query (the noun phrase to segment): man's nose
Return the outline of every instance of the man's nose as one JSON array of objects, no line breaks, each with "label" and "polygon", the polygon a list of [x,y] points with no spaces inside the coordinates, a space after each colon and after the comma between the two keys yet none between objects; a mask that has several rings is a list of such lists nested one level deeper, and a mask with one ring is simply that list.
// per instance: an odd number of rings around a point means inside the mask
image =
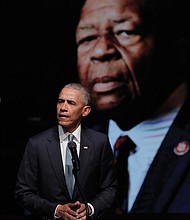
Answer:
[{"label": "man's nose", "polygon": [[67,110],[67,103],[65,102],[63,103],[62,103],[60,107],[61,111],[63,111]]},{"label": "man's nose", "polygon": [[105,35],[98,38],[94,48],[93,51],[91,59],[93,61],[107,61],[115,58],[115,59],[119,56],[119,52],[115,46],[114,38],[112,38],[110,37]]}]

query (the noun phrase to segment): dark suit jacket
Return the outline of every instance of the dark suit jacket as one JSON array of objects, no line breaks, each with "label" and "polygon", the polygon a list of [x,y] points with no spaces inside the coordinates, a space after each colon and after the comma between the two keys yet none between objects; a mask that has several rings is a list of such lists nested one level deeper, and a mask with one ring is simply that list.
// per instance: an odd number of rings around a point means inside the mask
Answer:
[{"label": "dark suit jacket", "polygon": [[[16,186],[15,195],[18,204],[30,211],[38,216],[43,216],[47,219],[53,219],[54,212],[57,205],[79,200],[80,202],[84,202],[77,186],[75,185],[72,199],[70,197],[67,188],[65,180],[58,134],[58,127],[55,126],[29,139],[18,174],[18,178]],[[100,216],[108,209],[112,206],[117,194],[117,183],[114,170],[113,161],[113,155],[107,135],[95,131],[87,128],[82,128],[81,131],[80,158],[80,169],[77,173],[78,179],[87,201],[92,204],[95,210],[94,218],[96,218]]]},{"label": "dark suit jacket", "polygon": [[[180,111],[178,115],[170,128],[157,153],[149,169],[143,184],[138,195],[130,213],[132,214],[137,213],[190,213],[190,145],[190,102],[188,99]],[[94,129],[107,133],[108,129],[108,121],[95,126]],[[182,154],[175,151],[181,147]],[[123,160],[123,167],[125,163]],[[185,145],[182,145],[184,141]]]}]

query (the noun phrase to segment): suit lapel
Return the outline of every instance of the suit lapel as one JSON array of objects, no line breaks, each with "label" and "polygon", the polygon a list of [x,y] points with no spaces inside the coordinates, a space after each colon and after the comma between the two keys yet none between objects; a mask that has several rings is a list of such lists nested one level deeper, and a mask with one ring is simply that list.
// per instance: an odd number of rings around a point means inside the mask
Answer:
[{"label": "suit lapel", "polygon": [[[80,152],[79,158],[80,160],[80,169],[77,173],[78,180],[81,187],[82,189],[83,187],[84,181],[85,171],[87,167],[89,158],[90,158],[91,150],[92,143],[90,142],[90,138],[88,134],[87,129],[84,129],[84,127],[81,131],[81,135]],[[73,199],[76,198],[77,195],[80,194],[79,190],[75,182],[75,185],[73,195]]]},{"label": "suit lapel", "polygon": [[48,155],[52,165],[53,171],[54,169],[55,176],[57,180],[58,184],[59,184],[63,191],[68,193],[68,198],[69,196],[69,195],[66,184],[64,172],[62,160],[60,148],[60,145],[58,136],[58,132],[55,128],[53,131],[53,135],[48,138],[49,142],[47,145],[47,149]]}]

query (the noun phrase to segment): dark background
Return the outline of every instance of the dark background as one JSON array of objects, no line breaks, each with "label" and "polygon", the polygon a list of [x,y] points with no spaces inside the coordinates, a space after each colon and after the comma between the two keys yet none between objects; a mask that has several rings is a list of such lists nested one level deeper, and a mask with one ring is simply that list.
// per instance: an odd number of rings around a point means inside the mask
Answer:
[{"label": "dark background", "polygon": [[0,148],[0,219],[4,220],[9,219],[21,219],[23,212],[17,205],[14,198],[14,190],[17,173],[28,138],[33,135],[53,125],[56,121],[56,103],[58,93],[63,85],[69,82],[74,82],[78,81],[75,67],[76,61],[74,39],[74,28],[76,15],[72,1],[62,0],[33,2],[32,4],[27,1],[18,1],[10,2],[2,0],[1,5],[3,8],[3,13],[1,14],[0,29],[1,36],[0,41],[0,110],[1,137]]}]

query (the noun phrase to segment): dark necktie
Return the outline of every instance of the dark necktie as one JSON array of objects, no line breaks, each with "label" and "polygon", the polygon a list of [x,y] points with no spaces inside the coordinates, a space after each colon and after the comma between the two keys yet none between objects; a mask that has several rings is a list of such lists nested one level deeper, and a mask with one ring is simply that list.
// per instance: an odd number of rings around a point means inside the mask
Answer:
[{"label": "dark necktie", "polygon": [[[67,144],[66,149],[66,158],[65,171],[65,175],[67,187],[70,195],[72,197],[73,190],[74,186],[74,178],[73,171],[72,158],[70,150]],[[69,134],[68,137],[68,142],[72,141],[74,137],[73,134]]]},{"label": "dark necktie", "polygon": [[116,168],[118,181],[120,193],[119,203],[118,205],[120,209],[124,212],[128,212],[128,196],[129,182],[128,163],[128,158],[130,154],[135,152],[135,148],[136,146],[132,140],[127,136],[120,136],[116,142],[114,146],[114,150],[115,166]]}]

